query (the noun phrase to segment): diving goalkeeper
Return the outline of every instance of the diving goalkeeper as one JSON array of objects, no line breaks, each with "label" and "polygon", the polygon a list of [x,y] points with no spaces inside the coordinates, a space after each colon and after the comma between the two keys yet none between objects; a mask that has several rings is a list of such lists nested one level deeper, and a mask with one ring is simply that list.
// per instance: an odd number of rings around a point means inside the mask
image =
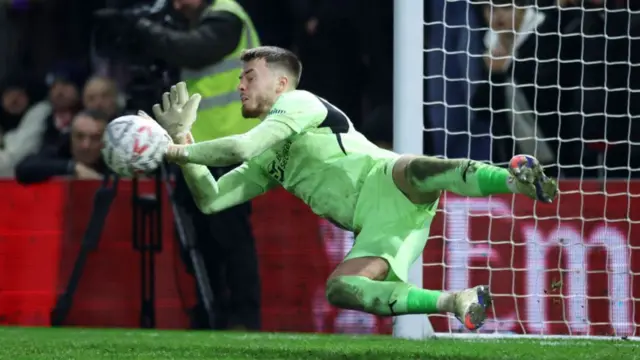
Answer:
[{"label": "diving goalkeeper", "polygon": [[[557,194],[556,182],[544,175],[541,167],[534,158],[522,155],[514,157],[508,170],[467,159],[446,160],[425,156],[401,155],[378,148],[354,129],[347,115],[327,101],[306,91],[296,90],[301,74],[301,64],[293,53],[277,47],[259,47],[245,51],[241,58],[244,64],[238,88],[241,95],[243,117],[262,119],[259,125],[246,133],[194,144],[189,133],[201,97],[195,94],[190,97],[183,82],[178,84],[162,97],[163,106],[155,105],[153,109],[157,120],[175,140],[166,150],[166,158],[181,165],[186,181],[199,208],[205,213],[213,213],[247,201],[279,185],[305,202],[315,213],[356,234],[355,244],[344,260],[329,277],[326,286],[326,298],[334,306],[381,315],[452,313],[470,330],[478,329],[484,322],[491,298],[488,286],[483,285],[457,292],[445,292],[417,288],[407,283],[409,268],[423,251],[442,190],[471,197],[516,193],[549,203]],[[206,166],[224,166],[243,163],[216,182]]]}]

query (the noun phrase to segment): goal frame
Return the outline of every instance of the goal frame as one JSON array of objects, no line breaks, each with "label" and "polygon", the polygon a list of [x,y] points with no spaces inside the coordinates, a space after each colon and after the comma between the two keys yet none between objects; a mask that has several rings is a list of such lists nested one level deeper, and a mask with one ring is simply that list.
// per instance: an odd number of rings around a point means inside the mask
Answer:
[{"label": "goal frame", "polygon": [[[394,151],[406,154],[423,154],[424,120],[424,60],[425,56],[424,29],[425,24],[424,13],[425,2],[412,0],[394,0],[393,93]],[[423,315],[404,315],[393,318],[393,336],[406,339],[449,338],[470,340],[477,339],[511,339],[567,340],[617,341],[622,337],[605,336],[513,334],[499,333],[436,333],[427,316]],[[423,258],[421,254],[412,266],[409,273],[409,282],[419,287],[423,287]],[[632,341],[640,341],[640,336],[621,338]]]},{"label": "goal frame", "polygon": [[[424,131],[415,131],[423,128],[423,105],[424,33],[424,1],[408,0],[394,0],[394,12],[393,57],[394,61],[393,76],[393,110],[394,150],[399,153],[422,154]],[[405,315],[394,318],[393,335],[400,338],[421,339],[434,336],[434,330],[427,316],[423,315]],[[422,287],[422,256],[419,257],[409,270],[409,281],[416,286]]]}]

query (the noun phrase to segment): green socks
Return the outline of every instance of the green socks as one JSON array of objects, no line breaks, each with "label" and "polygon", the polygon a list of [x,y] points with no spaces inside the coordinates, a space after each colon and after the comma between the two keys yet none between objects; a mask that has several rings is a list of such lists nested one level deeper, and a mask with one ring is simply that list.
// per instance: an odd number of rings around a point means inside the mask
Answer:
[{"label": "green socks", "polygon": [[419,190],[427,192],[446,190],[463,196],[476,197],[482,197],[495,194],[509,194],[515,192],[510,180],[511,176],[508,170],[491,165],[466,159],[444,160],[428,157],[422,157],[413,160],[409,167],[411,183]]},{"label": "green socks", "polygon": [[[423,313],[428,314],[441,312],[438,308],[438,299],[442,296],[443,292],[416,288],[410,288],[406,298],[404,301],[406,304],[406,308],[405,313]],[[399,285],[410,286],[406,284],[397,284]]]},{"label": "green socks", "polygon": [[[477,178],[477,182],[482,194],[488,195],[497,194],[506,194],[513,193],[512,189],[509,186],[509,182],[510,174],[508,170],[490,165],[483,165],[479,167],[476,174]],[[473,177],[473,174],[469,175]]]},{"label": "green socks", "polygon": [[444,292],[417,288],[409,284],[398,282],[390,282],[376,281],[360,276],[342,276],[329,281],[327,287],[327,295],[330,303],[339,307],[362,310],[377,315],[429,314],[454,311],[454,295]]}]

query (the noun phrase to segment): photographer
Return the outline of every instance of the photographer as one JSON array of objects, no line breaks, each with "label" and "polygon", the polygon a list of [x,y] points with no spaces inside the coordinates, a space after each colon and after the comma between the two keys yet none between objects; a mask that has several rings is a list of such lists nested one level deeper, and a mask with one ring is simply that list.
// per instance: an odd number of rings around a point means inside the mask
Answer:
[{"label": "photographer", "polygon": [[[242,50],[260,45],[259,40],[252,21],[241,6],[233,0],[173,0],[172,5],[184,27],[178,29],[170,28],[165,24],[132,14],[122,15],[130,30],[129,35],[138,46],[138,51],[150,57],[163,61],[170,66],[180,68],[180,78],[187,83],[189,93],[199,93],[203,99],[199,107],[198,120],[191,130],[195,141],[204,141],[234,134],[244,133],[259,123],[258,119],[246,120],[242,118],[240,97],[236,89],[242,69],[239,57]],[[204,259],[214,295],[216,324],[209,324],[201,300],[194,313],[192,325],[197,328],[260,330],[260,286],[256,250],[250,224],[250,204],[246,203],[212,216],[203,215],[194,204],[183,177],[179,174],[176,186],[176,194],[182,214],[181,218],[195,233],[196,245]],[[217,179],[232,168],[210,169]]]}]

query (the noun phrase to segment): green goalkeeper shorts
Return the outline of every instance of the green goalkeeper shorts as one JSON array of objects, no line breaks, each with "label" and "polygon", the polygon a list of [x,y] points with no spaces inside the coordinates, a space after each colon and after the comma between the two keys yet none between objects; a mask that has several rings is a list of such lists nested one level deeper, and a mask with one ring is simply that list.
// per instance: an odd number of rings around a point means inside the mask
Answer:
[{"label": "green goalkeeper shorts", "polygon": [[397,158],[379,160],[368,175],[362,186],[356,206],[354,221],[357,228],[361,229],[357,236],[353,247],[344,260],[365,257],[380,257],[385,259],[391,267],[386,281],[400,281],[407,282],[409,269],[423,251],[428,239],[431,221],[435,215],[438,204],[426,205],[414,205],[396,186],[392,177],[392,170]]}]

